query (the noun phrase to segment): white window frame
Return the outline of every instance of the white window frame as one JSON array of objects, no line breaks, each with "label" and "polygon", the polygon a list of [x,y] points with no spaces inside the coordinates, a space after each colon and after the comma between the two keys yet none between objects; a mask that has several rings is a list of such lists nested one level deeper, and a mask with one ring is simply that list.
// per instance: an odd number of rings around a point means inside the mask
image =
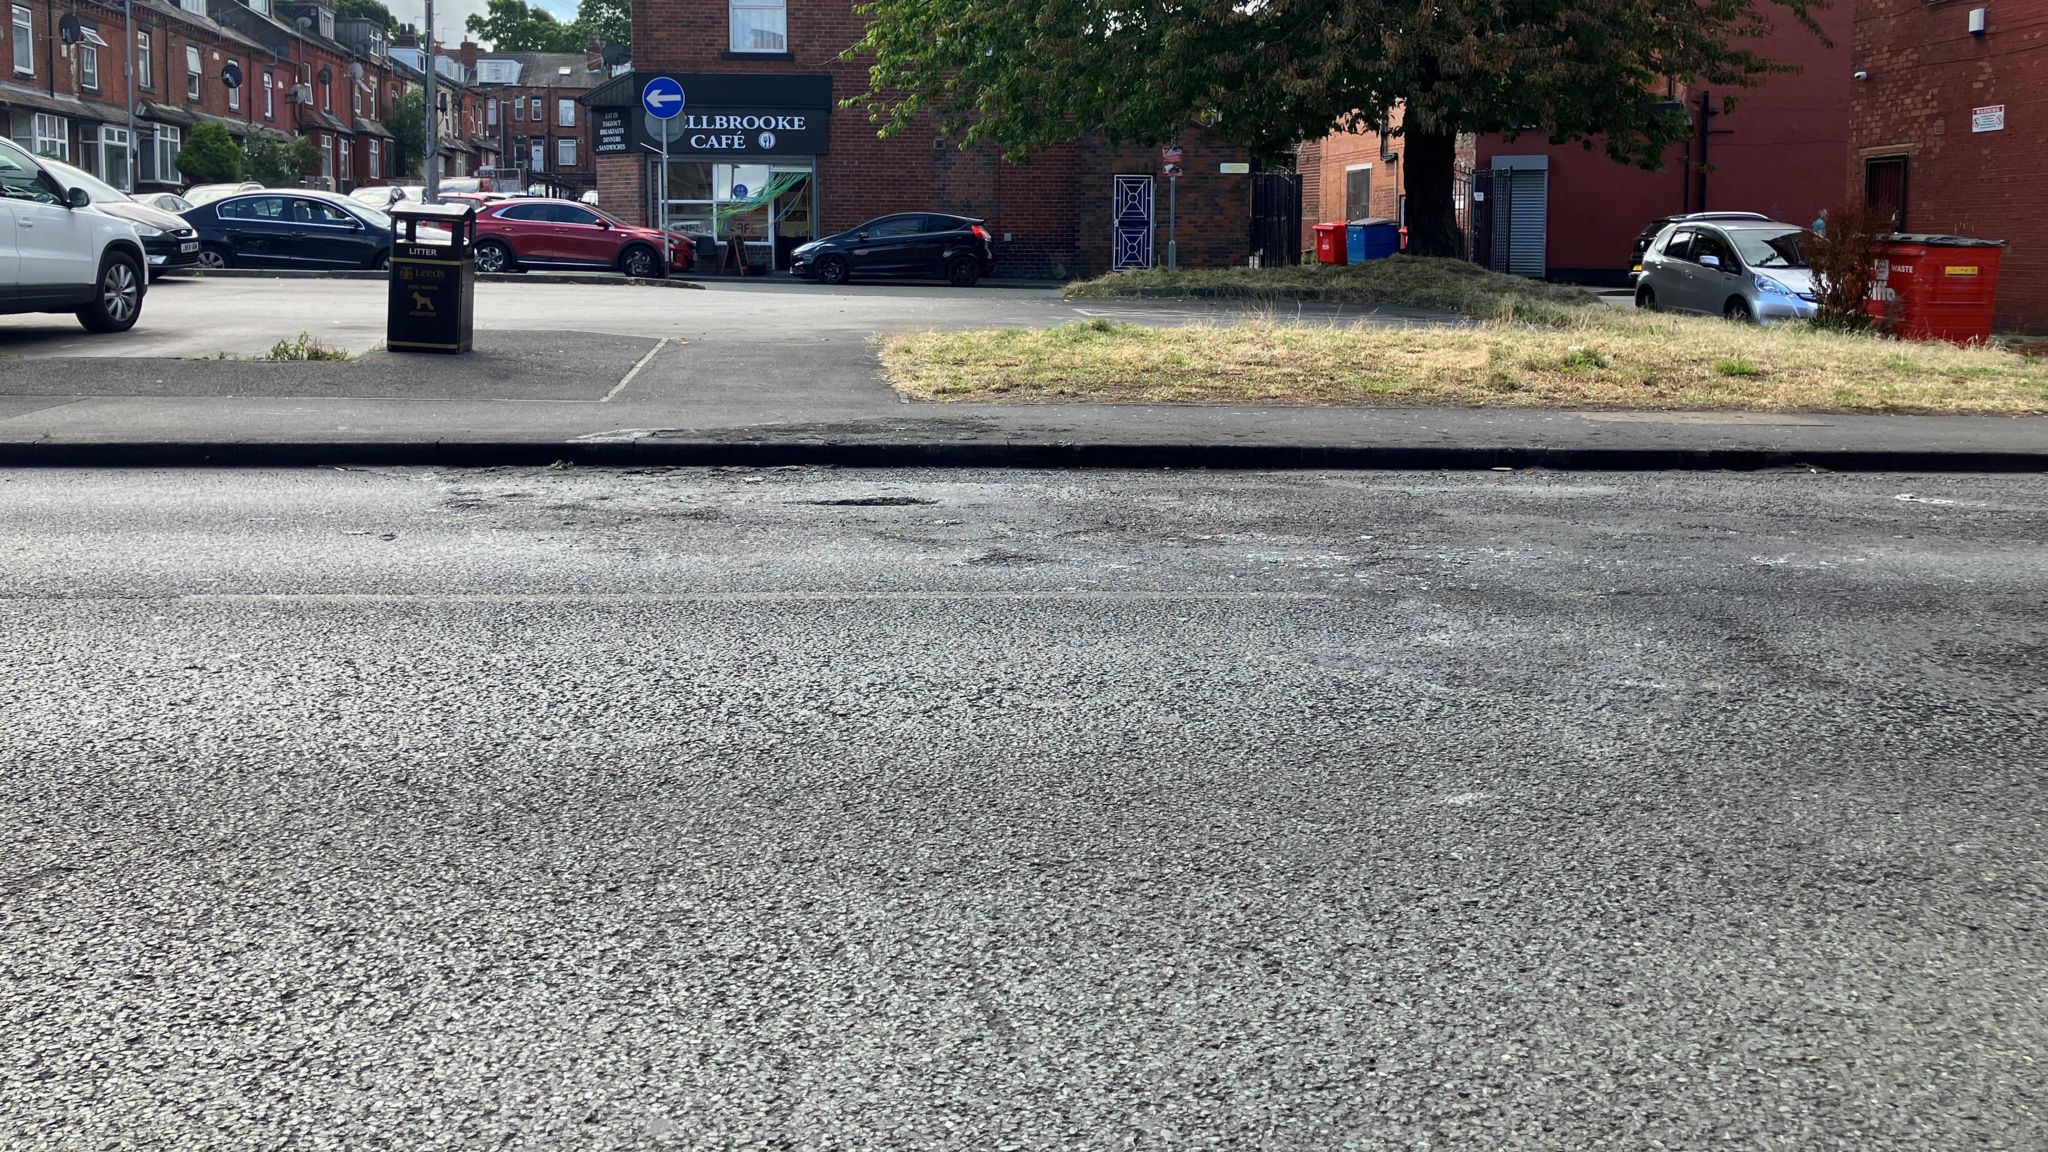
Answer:
[{"label": "white window frame", "polygon": [[151,146],[155,151],[155,170],[152,182],[176,184],[182,182],[182,176],[177,167],[177,157],[182,147],[182,130],[176,126],[159,125],[153,129]]},{"label": "white window frame", "polygon": [[66,118],[55,114],[38,112],[33,114],[31,125],[32,151],[39,156],[52,154],[67,162],[71,159],[69,136],[69,124]]},{"label": "white window frame", "polygon": [[330,135],[322,135],[318,137],[322,157],[321,176],[328,190],[333,190],[335,168],[334,147],[334,138]]},{"label": "white window frame", "polygon": [[227,91],[227,104],[229,109],[238,111],[242,108],[241,87],[229,87]]},{"label": "white window frame", "polygon": [[525,112],[526,108],[526,100],[521,97],[513,97],[510,102],[513,108],[512,119],[517,122],[524,122],[526,118]]},{"label": "white window frame", "polygon": [[153,90],[153,31],[146,29],[137,29],[137,46],[136,75],[139,87],[146,90]]},{"label": "white window frame", "polygon": [[486,103],[486,119],[488,127],[497,127],[499,122],[499,101],[495,97]]},{"label": "white window frame", "polygon": [[530,119],[536,123],[544,123],[543,106],[541,97],[536,96],[530,98]]},{"label": "white window frame", "polygon": [[31,77],[35,76],[33,17],[30,7],[18,4],[12,6],[13,64],[15,73],[22,76]]},{"label": "white window frame", "polygon": [[199,102],[202,98],[203,65],[200,48],[196,45],[186,44],[186,94],[188,102]]},{"label": "white window frame", "polygon": [[267,121],[275,119],[274,106],[275,85],[270,73],[266,71],[263,78],[264,104],[264,116]]},{"label": "white window frame", "polygon": [[[112,125],[101,125],[94,145],[97,174],[105,182],[132,191],[132,183],[129,179],[129,166],[133,164],[132,142],[126,127]],[[118,165],[110,163],[109,148],[118,148],[124,160]]]},{"label": "white window frame", "polygon": [[557,98],[557,127],[570,128],[575,127],[576,121],[575,109],[577,101],[567,98]]},{"label": "white window frame", "polygon": [[78,60],[80,83],[82,87],[96,91],[100,88],[98,48],[89,44],[80,44]]},{"label": "white window frame", "polygon": [[368,166],[367,178],[373,180],[381,179],[381,140],[373,138],[368,141],[367,162]]},{"label": "white window frame", "polygon": [[344,140],[338,150],[340,159],[340,177],[343,183],[352,181],[352,148],[348,142]]},{"label": "white window frame", "polygon": [[352,112],[357,115],[361,115],[363,110],[362,103],[362,88],[353,80],[349,80],[352,97]]},{"label": "white window frame", "polygon": [[[736,54],[786,54],[789,50],[787,7],[786,0],[729,0],[729,51]],[[780,17],[779,32],[780,45],[772,48],[742,44],[742,13],[772,13]]]},{"label": "white window frame", "polygon": [[555,142],[556,146],[555,162],[557,171],[576,169],[578,164],[577,141],[574,137],[558,137]]}]

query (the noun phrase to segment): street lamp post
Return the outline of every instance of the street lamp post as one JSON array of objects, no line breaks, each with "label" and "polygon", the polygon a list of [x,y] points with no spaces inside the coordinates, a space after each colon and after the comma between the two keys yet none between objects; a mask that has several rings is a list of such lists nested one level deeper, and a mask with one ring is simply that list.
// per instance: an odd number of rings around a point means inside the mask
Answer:
[{"label": "street lamp post", "polygon": [[124,62],[126,99],[127,161],[124,174],[126,182],[123,190],[132,194],[136,189],[137,155],[138,143],[135,128],[135,84],[134,57],[136,38],[133,22],[133,0],[123,0],[125,38]]},{"label": "street lamp post", "polygon": [[438,203],[438,113],[433,0],[425,0],[424,9],[424,96],[426,123],[426,143],[423,164],[424,189],[423,196],[426,203]]}]

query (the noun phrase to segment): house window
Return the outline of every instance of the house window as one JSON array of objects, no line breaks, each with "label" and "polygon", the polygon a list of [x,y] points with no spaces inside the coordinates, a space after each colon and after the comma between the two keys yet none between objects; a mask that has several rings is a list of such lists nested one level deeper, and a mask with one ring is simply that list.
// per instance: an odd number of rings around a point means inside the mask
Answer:
[{"label": "house window", "polygon": [[1353,221],[1371,217],[1371,189],[1372,165],[1350,165],[1346,170],[1345,195],[1345,221]]},{"label": "house window", "polygon": [[530,100],[530,117],[534,122],[539,123],[543,121],[542,101],[539,97],[535,97]]},{"label": "house window", "polygon": [[159,126],[154,129],[154,139],[145,140],[138,156],[139,178],[142,182],[177,183],[182,179],[175,163],[182,144],[181,131],[178,127]]},{"label": "house window", "polygon": [[32,119],[32,137],[33,149],[38,155],[53,156],[69,162],[70,156],[68,121],[63,117],[47,113],[35,113]]},{"label": "house window", "polygon": [[523,122],[525,119],[525,101],[515,97],[511,102],[513,110],[513,120]]},{"label": "house window", "polygon": [[242,104],[239,86],[227,88],[227,102],[230,110],[240,110]]},{"label": "house window", "polygon": [[787,51],[785,2],[778,0],[729,0],[730,50],[736,53],[781,53]]},{"label": "house window", "polygon": [[335,167],[334,158],[333,137],[324,135],[317,138],[321,152],[321,176],[324,187],[332,188]]},{"label": "house window", "polygon": [[153,89],[153,37],[151,32],[145,30],[137,32],[137,46],[135,67],[139,86],[145,89]]},{"label": "house window", "polygon": [[96,90],[100,88],[98,49],[88,44],[81,44],[79,48],[79,73],[81,85],[86,88]]},{"label": "house window", "polygon": [[126,128],[102,125],[99,130],[96,152],[97,174],[104,180],[119,187],[132,188],[129,178],[130,154],[130,137]]},{"label": "house window", "polygon": [[370,180],[381,179],[381,141],[372,138],[368,143],[368,168],[367,175]]},{"label": "house window", "polygon": [[274,120],[274,86],[272,76],[266,72],[263,77],[263,98],[264,106],[263,115],[266,120]]},{"label": "house window", "polygon": [[488,127],[496,127],[498,123],[498,102],[495,98],[486,102],[486,119]]},{"label": "house window", "polygon": [[360,86],[351,81],[350,86],[352,98],[352,111],[359,116],[363,111],[362,102],[362,92]]},{"label": "house window", "polygon": [[188,44],[185,51],[186,61],[186,90],[188,102],[198,102],[201,98],[201,53],[197,46]]},{"label": "house window", "polygon": [[574,127],[576,102],[572,99],[559,99],[557,123],[559,127]]},{"label": "house window", "polygon": [[556,141],[557,147],[557,169],[574,169],[577,165],[577,141],[572,138],[561,138]]},{"label": "house window", "polygon": [[545,143],[542,139],[532,142],[530,150],[532,171],[541,172],[546,170],[545,159]]},{"label": "house window", "polygon": [[206,0],[180,0],[180,7],[187,11],[203,16],[207,14]]},{"label": "house window", "polygon": [[352,180],[352,148],[345,142],[340,151],[340,159],[341,177],[344,182]]},{"label": "house window", "polygon": [[1866,159],[1864,199],[1870,210],[1872,225],[1882,230],[1896,232],[1906,230],[1908,215],[1908,159],[1903,156]]},{"label": "house window", "polygon": [[34,76],[33,22],[30,8],[16,4],[12,9],[13,43],[13,65],[16,72],[25,76]]},{"label": "house window", "polygon": [[331,81],[323,81],[320,86],[321,92],[322,107],[323,111],[331,112],[332,108],[331,95]]}]

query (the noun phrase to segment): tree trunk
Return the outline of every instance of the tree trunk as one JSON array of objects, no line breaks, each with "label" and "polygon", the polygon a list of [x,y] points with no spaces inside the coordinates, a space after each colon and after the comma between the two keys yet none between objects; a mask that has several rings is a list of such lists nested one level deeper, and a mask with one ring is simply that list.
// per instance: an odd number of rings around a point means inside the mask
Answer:
[{"label": "tree trunk", "polygon": [[1407,200],[1408,252],[1423,256],[1460,257],[1464,256],[1454,201],[1456,134],[1408,129],[1403,136]]}]

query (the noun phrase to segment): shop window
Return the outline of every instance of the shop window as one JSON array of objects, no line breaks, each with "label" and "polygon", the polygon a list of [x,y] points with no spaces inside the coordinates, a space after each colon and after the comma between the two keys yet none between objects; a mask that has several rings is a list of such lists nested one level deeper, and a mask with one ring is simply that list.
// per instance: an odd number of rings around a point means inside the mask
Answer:
[{"label": "shop window", "polygon": [[138,30],[137,35],[135,68],[137,81],[142,89],[153,89],[153,33],[147,30]]},{"label": "shop window", "polygon": [[1894,232],[1906,230],[1908,214],[1908,159],[1903,156],[1870,159],[1866,161],[1864,199],[1871,212],[1871,221],[1874,226]]},{"label": "shop window", "polygon": [[12,8],[13,51],[13,66],[16,73],[25,76],[34,76],[33,18],[29,7],[15,4]]},{"label": "shop window", "polygon": [[32,137],[33,149],[38,155],[52,156],[68,162],[71,158],[68,121],[63,117],[47,113],[35,113],[32,119]]},{"label": "shop window", "polygon": [[786,31],[786,4],[777,0],[729,0],[730,51],[737,53],[783,53],[788,51]]}]

